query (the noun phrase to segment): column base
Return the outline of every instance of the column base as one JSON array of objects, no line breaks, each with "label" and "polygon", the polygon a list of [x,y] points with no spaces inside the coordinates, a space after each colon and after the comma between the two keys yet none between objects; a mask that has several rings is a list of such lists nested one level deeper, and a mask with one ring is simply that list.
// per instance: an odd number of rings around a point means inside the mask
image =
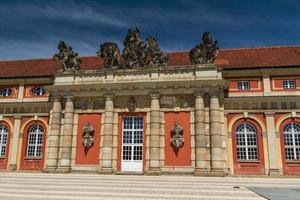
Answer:
[{"label": "column base", "polygon": [[17,169],[17,165],[15,164],[10,164],[8,168],[9,171],[16,171]]},{"label": "column base", "polygon": [[44,173],[56,173],[57,167],[47,167],[41,171]]},{"label": "column base", "polygon": [[277,176],[281,175],[281,173],[279,169],[269,169],[269,175],[272,176]]},{"label": "column base", "polygon": [[99,174],[112,174],[113,172],[113,168],[100,168],[98,171]]},{"label": "column base", "polygon": [[157,176],[162,174],[161,169],[159,168],[152,168],[154,167],[150,168],[144,173],[147,175],[156,175]]},{"label": "column base", "polygon": [[55,172],[56,173],[69,173],[71,171],[71,167],[60,167],[56,169]]},{"label": "column base", "polygon": [[210,169],[205,169],[207,168],[203,169],[195,169],[194,174],[196,176],[210,176]]},{"label": "column base", "polygon": [[211,176],[221,177],[228,176],[228,170],[226,169],[216,169],[212,168],[210,172],[210,176]]}]

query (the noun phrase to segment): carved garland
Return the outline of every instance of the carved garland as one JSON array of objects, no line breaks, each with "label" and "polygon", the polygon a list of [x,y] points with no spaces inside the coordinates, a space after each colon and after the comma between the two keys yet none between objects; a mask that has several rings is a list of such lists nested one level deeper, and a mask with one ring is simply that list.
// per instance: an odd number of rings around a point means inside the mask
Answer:
[{"label": "carved garland", "polygon": [[183,129],[179,124],[178,122],[175,122],[171,130],[171,139],[170,141],[173,147],[173,148],[177,149],[177,150],[183,146],[184,142],[183,133]]}]

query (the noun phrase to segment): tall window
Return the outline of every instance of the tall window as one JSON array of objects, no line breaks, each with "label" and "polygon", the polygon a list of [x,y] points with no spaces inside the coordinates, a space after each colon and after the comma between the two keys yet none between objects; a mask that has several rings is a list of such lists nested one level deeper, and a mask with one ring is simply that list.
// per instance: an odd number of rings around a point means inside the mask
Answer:
[{"label": "tall window", "polygon": [[283,88],[287,89],[291,89],[296,88],[296,84],[295,80],[283,80]]},{"label": "tall window", "polygon": [[300,158],[300,124],[298,123],[292,122],[284,126],[284,136],[285,152],[285,156],[286,160],[299,160]]},{"label": "tall window", "polygon": [[38,158],[42,156],[43,135],[43,129],[41,125],[35,124],[29,129],[28,140],[27,152],[26,156],[29,157],[36,157]]},{"label": "tall window", "polygon": [[236,128],[236,138],[237,152],[237,156],[238,160],[258,160],[258,156],[257,137],[257,133],[255,127],[249,123],[245,122],[244,122]]},{"label": "tall window", "polygon": [[8,130],[6,126],[2,124],[0,124],[0,157],[4,157],[6,154],[6,149],[8,134]]},{"label": "tall window", "polygon": [[249,90],[250,89],[249,82],[250,81],[238,81],[238,89],[241,90]]}]

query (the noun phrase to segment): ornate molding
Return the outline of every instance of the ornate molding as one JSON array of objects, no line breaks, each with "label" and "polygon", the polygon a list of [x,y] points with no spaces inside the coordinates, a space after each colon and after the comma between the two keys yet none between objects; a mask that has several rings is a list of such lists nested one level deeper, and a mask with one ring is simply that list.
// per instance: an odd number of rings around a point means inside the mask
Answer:
[{"label": "ornate molding", "polygon": [[128,107],[129,112],[134,112],[137,106],[137,103],[134,97],[133,96],[131,97],[130,98],[127,105]]}]

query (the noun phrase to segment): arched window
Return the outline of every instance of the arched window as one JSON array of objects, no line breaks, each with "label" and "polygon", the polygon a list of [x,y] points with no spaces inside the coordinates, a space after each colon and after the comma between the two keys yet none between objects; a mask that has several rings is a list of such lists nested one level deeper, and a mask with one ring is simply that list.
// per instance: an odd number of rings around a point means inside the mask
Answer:
[{"label": "arched window", "polygon": [[42,87],[36,87],[32,89],[32,93],[37,96],[43,96],[46,92],[44,88]]},{"label": "arched window", "polygon": [[42,155],[43,136],[43,128],[41,125],[37,124],[34,125],[30,127],[32,128],[29,129],[28,140],[27,152],[26,156],[29,157],[41,157]]},{"label": "arched window", "polygon": [[245,122],[241,124],[236,128],[236,132],[237,158],[239,160],[258,160],[258,156],[257,137],[257,132],[254,126],[249,123]]},{"label": "arched window", "polygon": [[8,130],[6,126],[2,124],[0,124],[0,157],[4,157],[6,154],[6,149],[8,134]]},{"label": "arched window", "polygon": [[284,132],[284,136],[285,152],[285,156],[286,160],[299,160],[300,158],[300,124],[298,123],[292,122],[286,125],[285,125],[283,130]]}]

